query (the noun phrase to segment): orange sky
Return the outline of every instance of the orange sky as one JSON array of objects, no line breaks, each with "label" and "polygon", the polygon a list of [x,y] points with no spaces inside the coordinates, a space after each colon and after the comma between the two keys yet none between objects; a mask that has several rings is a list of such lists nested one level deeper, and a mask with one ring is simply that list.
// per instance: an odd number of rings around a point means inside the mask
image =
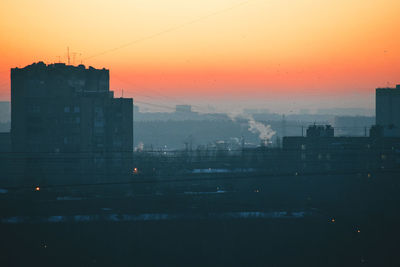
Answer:
[{"label": "orange sky", "polygon": [[[283,99],[288,96],[307,97],[341,97],[346,98],[347,94],[371,95],[376,87],[400,83],[400,0],[253,0],[248,1],[232,0],[170,0],[166,1],[146,0],[88,0],[82,1],[60,0],[1,0],[0,5],[0,99],[9,100],[9,68],[18,66],[22,67],[40,60],[49,63],[60,61],[66,62],[66,49],[70,47],[71,62],[107,68],[111,70],[111,85],[118,93],[123,87],[124,95],[148,101],[160,101],[168,97],[186,101],[197,99],[253,99],[270,101],[275,98]],[[372,97],[356,104],[360,106],[370,106]]]}]

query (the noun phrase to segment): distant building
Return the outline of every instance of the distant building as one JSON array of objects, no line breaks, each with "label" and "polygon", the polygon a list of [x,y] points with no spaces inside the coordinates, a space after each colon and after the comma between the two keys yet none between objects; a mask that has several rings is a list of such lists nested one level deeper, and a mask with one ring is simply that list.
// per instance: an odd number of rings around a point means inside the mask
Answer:
[{"label": "distant building", "polygon": [[324,126],[322,125],[311,125],[313,126],[309,126],[306,132],[307,137],[333,137],[334,135],[334,128],[329,125]]},{"label": "distant building", "polygon": [[173,117],[174,117],[179,120],[198,120],[200,116],[199,115],[197,112],[192,111],[192,106],[190,105],[176,105],[176,108],[174,114],[173,112]]},{"label": "distant building", "polygon": [[[358,170],[387,169],[398,168],[400,163],[400,138],[391,137],[376,138],[374,133],[371,131],[371,137],[334,137],[333,128],[328,125],[327,127],[313,125],[308,128],[306,137],[297,136],[293,137],[283,137],[283,142],[282,149],[286,161],[295,166],[297,170],[306,172],[309,171],[335,171]],[[379,131],[379,129],[374,128],[374,131]]]},{"label": "distant building", "polygon": [[334,119],[334,124],[335,132],[337,136],[366,136],[368,135],[368,131],[371,127],[371,126],[375,124],[375,117],[369,116],[335,116]]},{"label": "distant building", "polygon": [[84,64],[77,67],[59,63],[47,65],[41,62],[21,68],[11,69],[11,138],[13,151],[35,155],[46,155],[53,158],[62,158],[64,162],[75,163],[69,165],[71,169],[82,169],[101,168],[122,170],[122,166],[129,165],[133,148],[133,100],[126,98],[113,98],[113,92],[109,90],[109,71],[104,69],[85,68]]},{"label": "distant building", "polygon": [[400,137],[400,128],[393,125],[385,126],[386,127],[379,125],[373,125],[370,129],[370,136],[374,138],[389,137]]},{"label": "distant building", "polygon": [[176,110],[177,114],[178,112],[191,113],[192,111],[192,109],[191,105],[176,105]]},{"label": "distant building", "polygon": [[388,134],[393,135],[398,135],[395,133],[400,132],[400,85],[397,85],[396,88],[376,88],[376,124],[383,127],[385,129],[384,132],[388,132]]}]

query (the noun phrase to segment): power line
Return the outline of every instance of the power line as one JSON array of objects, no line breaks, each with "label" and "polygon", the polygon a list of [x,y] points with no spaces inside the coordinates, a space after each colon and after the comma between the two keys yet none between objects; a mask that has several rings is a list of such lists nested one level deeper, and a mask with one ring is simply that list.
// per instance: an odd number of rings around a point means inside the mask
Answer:
[{"label": "power line", "polygon": [[[144,87],[142,86],[139,88],[132,83],[127,81],[123,79],[122,79],[114,74],[113,75],[113,76],[122,82],[134,87],[135,88],[142,89],[144,91],[151,91],[159,95],[160,96],[170,100],[172,100],[176,102],[180,102],[181,104],[185,104],[182,101],[163,94],[156,90],[148,88],[149,87]],[[143,96],[147,97],[151,99],[154,99],[154,97],[147,95],[140,94]]]},{"label": "power line", "polygon": [[106,50],[102,52],[83,58],[83,60],[86,60],[94,58],[105,54],[110,53],[141,42],[149,40],[167,33],[175,31],[183,28],[189,25],[194,24],[201,21],[229,11],[244,5],[255,0],[247,0],[239,3],[235,5],[219,10],[208,14],[175,26],[166,29],[155,33],[145,37],[137,39],[127,43],[111,49]]}]

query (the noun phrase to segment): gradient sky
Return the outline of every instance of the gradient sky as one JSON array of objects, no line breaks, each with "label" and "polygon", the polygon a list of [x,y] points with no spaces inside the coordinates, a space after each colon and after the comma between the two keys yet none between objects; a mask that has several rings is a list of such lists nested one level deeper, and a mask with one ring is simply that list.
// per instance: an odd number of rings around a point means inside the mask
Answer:
[{"label": "gradient sky", "polygon": [[125,95],[145,102],[174,103],[189,102],[218,104],[218,101],[249,105],[294,108],[338,106],[373,107],[374,88],[380,86],[393,86],[400,81],[400,0],[253,0],[248,1],[230,0],[129,0],[87,0],[83,1],[59,0],[1,0],[0,8],[0,100],[8,100],[10,96],[9,71],[11,67],[23,67],[37,61],[52,63],[67,60],[66,51],[69,46],[71,63],[89,65],[100,68],[105,67],[111,71],[111,86],[118,97],[123,87]]}]

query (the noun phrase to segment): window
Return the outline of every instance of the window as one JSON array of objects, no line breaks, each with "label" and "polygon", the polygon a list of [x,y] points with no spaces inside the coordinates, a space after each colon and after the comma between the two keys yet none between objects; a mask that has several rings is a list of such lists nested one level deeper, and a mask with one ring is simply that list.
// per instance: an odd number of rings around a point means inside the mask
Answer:
[{"label": "window", "polygon": [[64,112],[67,113],[71,112],[70,111],[70,107],[69,106],[65,106],[64,108]]},{"label": "window", "polygon": [[74,113],[79,113],[80,111],[80,107],[79,106],[75,106],[74,109]]}]

